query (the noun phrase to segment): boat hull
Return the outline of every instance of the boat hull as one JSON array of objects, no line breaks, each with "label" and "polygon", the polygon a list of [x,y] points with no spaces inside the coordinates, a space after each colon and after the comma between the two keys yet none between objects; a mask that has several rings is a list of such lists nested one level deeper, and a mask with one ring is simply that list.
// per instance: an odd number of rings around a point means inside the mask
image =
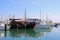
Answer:
[{"label": "boat hull", "polygon": [[33,29],[35,25],[35,22],[26,22],[24,23],[13,21],[11,22],[10,23],[10,29]]},{"label": "boat hull", "polygon": [[45,24],[47,25],[41,24],[36,24],[34,28],[48,28],[56,26],[54,25],[49,25]]}]

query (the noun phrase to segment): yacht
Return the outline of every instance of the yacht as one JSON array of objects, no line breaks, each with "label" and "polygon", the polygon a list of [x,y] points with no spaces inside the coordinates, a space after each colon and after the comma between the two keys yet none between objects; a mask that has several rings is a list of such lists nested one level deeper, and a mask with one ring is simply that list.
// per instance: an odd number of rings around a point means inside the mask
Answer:
[{"label": "yacht", "polygon": [[35,25],[35,28],[45,28],[54,27],[55,25],[53,22],[49,21],[45,21],[41,20],[40,23]]}]

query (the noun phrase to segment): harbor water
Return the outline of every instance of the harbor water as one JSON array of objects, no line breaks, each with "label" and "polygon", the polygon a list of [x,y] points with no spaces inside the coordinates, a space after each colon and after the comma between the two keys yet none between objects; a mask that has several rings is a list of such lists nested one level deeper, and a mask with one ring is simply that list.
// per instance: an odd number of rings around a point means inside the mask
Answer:
[{"label": "harbor water", "polygon": [[46,28],[32,29],[23,29],[17,30],[19,29],[15,30],[8,30],[6,31],[0,30],[0,40],[60,40],[60,26],[56,27],[52,27]]}]

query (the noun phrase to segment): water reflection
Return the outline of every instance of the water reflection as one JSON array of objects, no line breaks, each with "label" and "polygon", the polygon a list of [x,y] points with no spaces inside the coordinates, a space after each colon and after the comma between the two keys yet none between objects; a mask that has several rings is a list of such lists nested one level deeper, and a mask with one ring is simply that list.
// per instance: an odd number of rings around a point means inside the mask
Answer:
[{"label": "water reflection", "polygon": [[23,36],[34,37],[42,36],[43,35],[47,33],[45,32],[49,32],[53,29],[51,28],[47,29],[28,29],[24,30],[26,29],[14,30],[10,30],[6,32],[4,31],[0,31],[0,38],[3,37],[9,36],[12,37],[19,37]]},{"label": "water reflection", "polygon": [[1,29],[0,34],[0,38],[6,37],[7,33],[6,31],[2,31]]},{"label": "water reflection", "polygon": [[33,29],[23,30],[25,29],[21,29],[19,30],[10,30],[10,36],[15,37],[22,37],[20,36],[24,35],[32,37],[35,36],[35,31]]},{"label": "water reflection", "polygon": [[3,40],[5,39],[1,39],[2,38],[4,38],[8,40],[9,37],[9,40],[26,40],[24,39],[29,40],[29,39],[36,40],[34,39],[38,40],[35,38],[39,38],[38,39],[42,36],[46,35],[48,33],[46,32],[51,32],[52,28],[51,26],[50,28],[44,29],[28,29],[24,30],[26,29],[14,30],[2,31],[0,30],[0,39],[2,40]]},{"label": "water reflection", "polygon": [[0,31],[0,38],[4,37],[5,35],[5,31]]}]

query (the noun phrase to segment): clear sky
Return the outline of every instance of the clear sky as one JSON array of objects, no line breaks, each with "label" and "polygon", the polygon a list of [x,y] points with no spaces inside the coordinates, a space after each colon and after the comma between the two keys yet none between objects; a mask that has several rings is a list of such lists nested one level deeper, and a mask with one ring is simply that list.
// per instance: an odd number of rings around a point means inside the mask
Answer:
[{"label": "clear sky", "polygon": [[40,9],[41,11],[41,15],[43,20],[46,16],[47,13],[49,19],[54,20],[52,21],[60,22],[60,0],[0,0],[0,17],[3,17],[3,19],[8,18],[11,16],[13,16],[15,13],[15,15],[17,18],[21,18],[22,17],[23,19],[24,15],[24,11],[26,7],[27,17],[36,17],[34,18],[39,17],[40,17]]}]

